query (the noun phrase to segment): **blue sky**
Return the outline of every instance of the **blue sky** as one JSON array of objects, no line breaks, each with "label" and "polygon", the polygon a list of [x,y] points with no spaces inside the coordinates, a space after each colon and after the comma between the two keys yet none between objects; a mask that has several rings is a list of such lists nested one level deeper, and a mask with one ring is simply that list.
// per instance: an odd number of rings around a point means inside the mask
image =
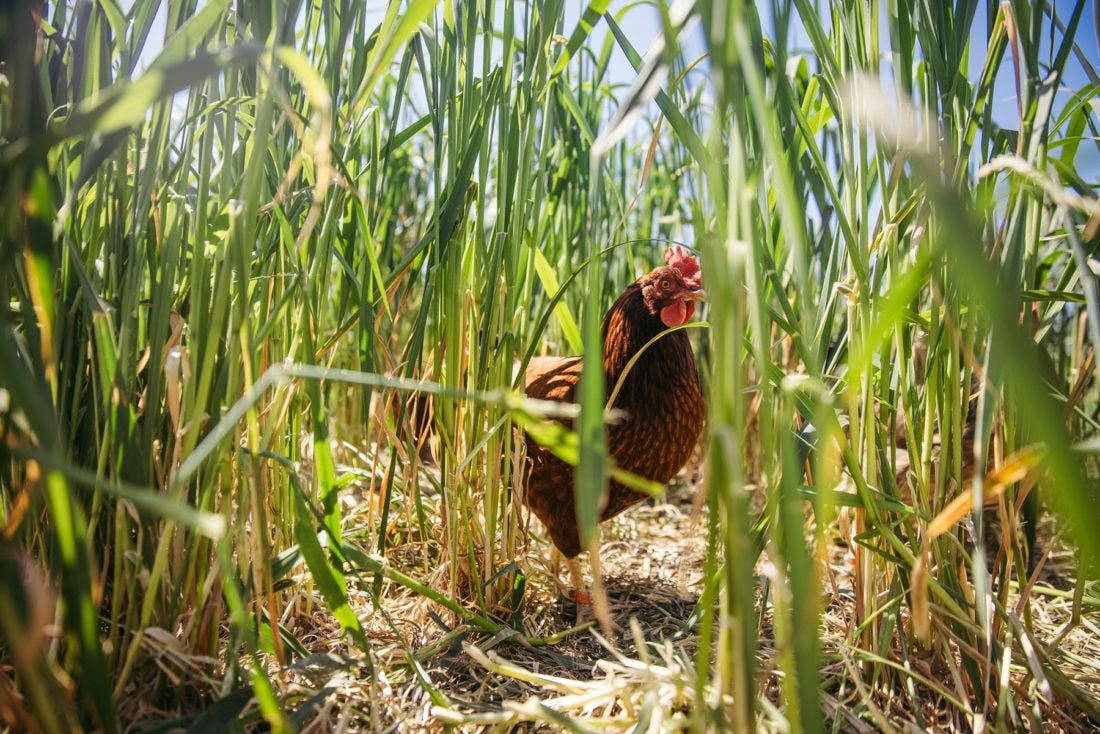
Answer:
[{"label": "blue sky", "polygon": [[[616,14],[629,5],[633,6],[623,15],[620,25],[638,51],[643,52],[650,47],[660,28],[660,20],[655,8],[647,4],[637,4],[632,0],[612,0],[611,11]],[[999,70],[992,108],[995,121],[1001,126],[1010,129],[1017,128],[1017,101],[1011,64],[1006,57]],[[1077,36],[1077,43],[1087,63],[1100,73],[1100,50],[1093,3],[1099,0],[1088,0]],[[986,4],[979,6],[974,22],[970,59],[970,78],[977,75],[985,56]],[[1090,77],[1077,57],[1071,56],[1058,103],[1063,103],[1071,92],[1089,85]],[[1095,182],[1100,176],[1100,151],[1095,143],[1082,145],[1078,163],[1080,172]],[[609,73],[613,82],[622,83],[624,89],[633,81],[635,74],[625,56],[616,46],[612,55]],[[141,69],[153,59],[163,43],[164,23],[163,5],[139,64]],[[695,30],[681,41],[684,56],[690,61],[705,52],[701,30],[696,26]],[[565,33],[570,34],[588,0],[570,0],[567,4]],[[608,32],[606,24],[600,21],[587,43],[592,49],[599,49]],[[801,28],[793,28],[793,52],[808,51],[810,44]],[[1074,0],[1055,0],[1056,11],[1061,18],[1068,18],[1074,6]],[[381,19],[385,8],[385,0],[370,0],[371,9],[367,11]],[[767,0],[758,4],[768,33],[771,1]],[[889,41],[885,26],[880,30],[884,45]],[[122,3],[126,10],[135,0]]]},{"label": "blue sky", "polygon": [[[1100,72],[1100,17],[1096,16],[1094,5],[1098,0],[1087,0],[1075,39],[1084,61],[1091,67],[1092,79],[1076,54],[1071,54],[1055,106],[1055,114],[1074,93],[1089,85]],[[999,68],[992,103],[993,119],[1001,128],[1018,129],[1018,103],[1011,57],[1006,54]],[[656,10],[649,5],[636,5],[628,14],[621,25],[639,50],[648,48],[661,23]],[[974,20],[969,60],[969,79],[978,77],[986,55],[987,4],[979,4]],[[1081,145],[1078,156],[1078,171],[1095,185],[1100,185],[1100,148],[1095,141]],[[692,59],[705,52],[702,30],[697,27],[691,36],[680,40],[686,58]],[[613,73],[615,80],[628,83],[635,77],[622,52],[615,54]],[[812,57],[811,44],[802,27],[792,27],[792,53],[804,52]],[[1076,0],[1055,0],[1056,15],[1065,24],[1073,10]],[[772,36],[771,27],[770,0],[758,3],[767,35]],[[883,8],[880,35],[884,52],[888,52],[889,35],[886,23],[886,12]],[[593,34],[595,42],[602,40],[607,28],[602,23]],[[576,3],[566,27],[571,27],[580,11],[581,4]],[[611,9],[616,10],[629,4],[626,0],[614,0]],[[1052,54],[1048,35],[1043,44],[1045,58]],[[1100,103],[1096,103],[1095,119],[1100,117]],[[884,63],[882,68],[888,73],[888,64]]]},{"label": "blue sky", "polygon": [[[994,103],[994,117],[1001,126],[1015,127],[1017,102],[1011,65],[1006,59],[1000,67]],[[639,50],[647,48],[659,28],[660,21],[656,10],[650,6],[635,6],[627,15],[622,24]],[[1076,35],[1076,42],[1089,64],[1100,73],[1100,49],[1098,45],[1098,29],[1094,23],[1093,0],[1087,0],[1080,26]],[[981,4],[974,19],[969,71],[972,78],[977,76],[985,57],[986,45],[987,7]],[[1089,84],[1089,76],[1075,55],[1069,63],[1063,85],[1067,89],[1079,89]],[[693,57],[704,52],[702,32],[697,28],[690,38],[681,39],[686,56]],[[810,53],[811,45],[804,31],[799,26],[792,29],[793,51]],[[629,82],[634,76],[623,55],[619,52],[616,56],[616,79]],[[1074,0],[1057,0],[1056,7],[1060,19],[1065,23],[1074,7]],[[770,31],[770,2],[759,2],[759,6],[767,35],[773,35]],[[889,37],[885,24],[887,15],[883,12],[881,34],[883,45],[887,46]],[[567,26],[579,15],[579,2],[576,7],[571,6],[571,12]],[[593,35],[601,41],[606,30],[602,23]],[[611,4],[614,11],[628,4],[625,0],[617,0]],[[1044,39],[1044,49],[1049,51],[1049,39]]]}]

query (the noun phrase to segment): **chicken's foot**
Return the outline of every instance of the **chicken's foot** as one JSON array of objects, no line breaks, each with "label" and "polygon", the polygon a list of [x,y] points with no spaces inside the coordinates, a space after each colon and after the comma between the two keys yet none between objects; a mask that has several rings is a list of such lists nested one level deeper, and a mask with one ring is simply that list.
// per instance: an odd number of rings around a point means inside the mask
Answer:
[{"label": "chicken's foot", "polygon": [[[597,572],[594,583],[601,585],[598,593],[593,595],[585,582],[580,562],[577,557],[567,558],[556,549],[553,549],[552,562],[555,580],[563,586],[559,573],[561,559],[564,558],[570,578],[567,595],[576,605],[576,623],[580,624],[593,619],[597,619],[608,634],[618,633],[619,627],[612,621],[606,595],[602,587],[602,571]],[[596,568],[600,568],[597,545],[595,552],[594,564]]]},{"label": "chicken's foot", "polygon": [[566,559],[570,577],[571,588],[570,595],[573,600],[578,606],[585,605],[591,605],[592,601],[591,595],[588,591],[587,586],[584,582],[583,576],[578,559],[575,557]]}]

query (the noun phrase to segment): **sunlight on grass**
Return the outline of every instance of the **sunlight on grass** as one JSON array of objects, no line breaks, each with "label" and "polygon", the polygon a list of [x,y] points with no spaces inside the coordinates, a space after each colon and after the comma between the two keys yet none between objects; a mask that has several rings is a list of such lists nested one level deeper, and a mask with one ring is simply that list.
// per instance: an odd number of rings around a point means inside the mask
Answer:
[{"label": "sunlight on grass", "polygon": [[[18,0],[0,8],[0,720],[11,730],[249,727],[381,730],[390,727],[641,731],[1036,730],[1100,726],[1098,433],[1100,318],[1096,16],[1087,2],[697,1],[662,3],[395,0],[368,10],[360,3],[101,2],[48,4]],[[658,264],[673,243],[698,252],[709,305],[686,329],[701,369],[708,418],[700,450],[668,489],[617,467],[604,443],[623,383],[603,374],[601,318],[626,286]],[[579,534],[588,548],[609,477],[651,496],[642,506],[605,524],[594,589],[621,629],[611,636],[563,606],[545,532],[521,502],[525,431],[576,468]],[[525,398],[523,371],[534,357],[586,353],[576,406]],[[636,47],[636,13],[660,24],[651,48]]]}]

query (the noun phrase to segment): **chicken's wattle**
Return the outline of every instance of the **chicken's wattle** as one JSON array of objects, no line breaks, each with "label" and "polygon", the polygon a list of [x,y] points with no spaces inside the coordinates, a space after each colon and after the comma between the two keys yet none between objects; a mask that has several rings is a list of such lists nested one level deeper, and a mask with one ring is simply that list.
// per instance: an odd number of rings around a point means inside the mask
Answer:
[{"label": "chicken's wattle", "polygon": [[661,321],[669,328],[677,327],[685,323],[693,315],[694,309],[694,303],[682,300],[677,300],[660,310]]}]

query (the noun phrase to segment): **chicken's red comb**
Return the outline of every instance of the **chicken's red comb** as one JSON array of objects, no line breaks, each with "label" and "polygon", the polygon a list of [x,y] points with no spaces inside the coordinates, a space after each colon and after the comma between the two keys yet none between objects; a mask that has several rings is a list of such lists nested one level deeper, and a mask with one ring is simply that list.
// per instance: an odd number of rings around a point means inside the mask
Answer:
[{"label": "chicken's red comb", "polygon": [[700,268],[697,259],[687,250],[677,245],[668,249],[665,256],[667,266],[678,269],[686,284],[692,287],[698,288],[702,286]]}]

